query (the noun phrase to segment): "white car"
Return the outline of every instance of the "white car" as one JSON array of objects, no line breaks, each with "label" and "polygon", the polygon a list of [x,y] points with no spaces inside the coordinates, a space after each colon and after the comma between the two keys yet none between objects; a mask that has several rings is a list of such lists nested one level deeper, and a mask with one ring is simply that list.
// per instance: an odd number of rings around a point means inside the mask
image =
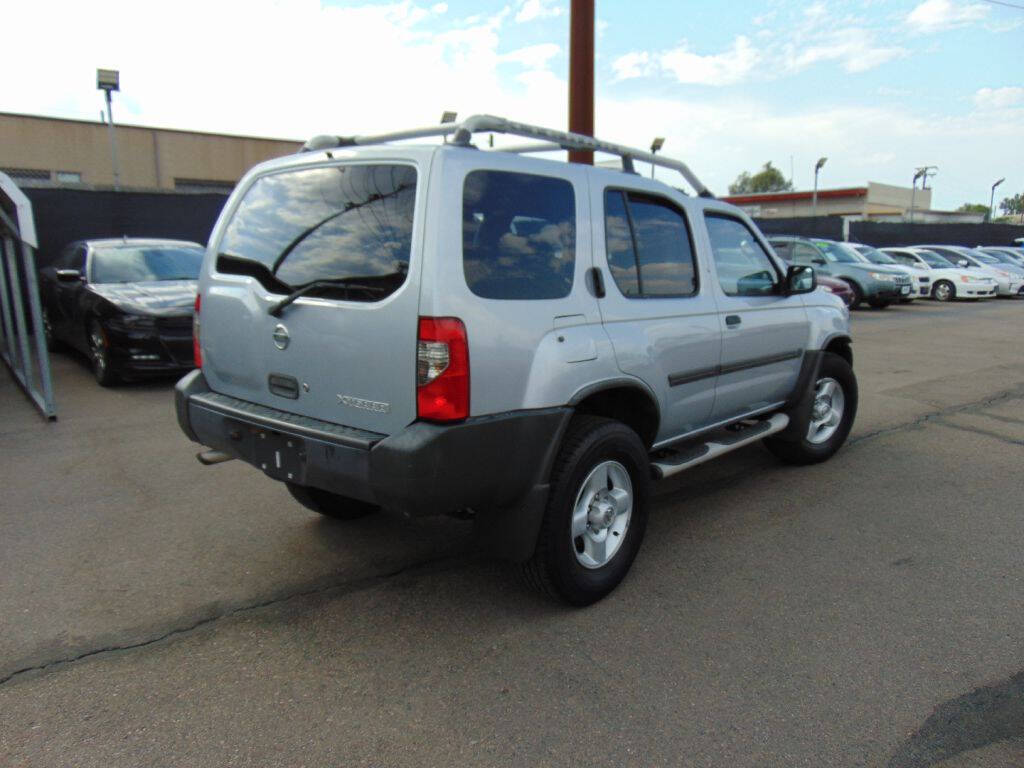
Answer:
[{"label": "white car", "polygon": [[921,248],[925,248],[939,255],[956,265],[964,267],[977,274],[986,274],[997,280],[998,296],[1016,296],[1024,291],[1024,276],[1018,270],[1011,268],[1007,269],[985,254],[979,254],[970,248],[959,246],[944,246],[922,245]]},{"label": "white car", "polygon": [[845,243],[846,248],[853,251],[862,261],[874,264],[881,264],[894,267],[901,270],[911,278],[911,294],[900,302],[909,302],[916,298],[927,297],[931,296],[931,284],[932,280],[929,269],[916,265],[904,264],[896,260],[891,256],[871,246],[854,243]]},{"label": "white car", "polygon": [[998,288],[996,280],[992,277],[955,266],[945,258],[927,249],[918,247],[882,248],[881,250],[903,265],[927,269],[931,278],[931,297],[938,301],[948,301],[959,298],[964,299],[976,299],[996,296]]}]

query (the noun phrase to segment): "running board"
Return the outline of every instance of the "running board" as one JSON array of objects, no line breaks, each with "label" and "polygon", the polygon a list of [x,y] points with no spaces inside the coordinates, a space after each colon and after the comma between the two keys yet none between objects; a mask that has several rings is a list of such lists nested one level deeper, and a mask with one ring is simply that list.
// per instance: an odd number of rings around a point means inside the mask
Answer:
[{"label": "running board", "polygon": [[781,413],[747,426],[742,426],[734,431],[716,434],[713,439],[681,449],[668,449],[657,453],[658,458],[652,460],[651,465],[652,474],[656,480],[668,477],[781,431],[789,425],[789,417]]}]

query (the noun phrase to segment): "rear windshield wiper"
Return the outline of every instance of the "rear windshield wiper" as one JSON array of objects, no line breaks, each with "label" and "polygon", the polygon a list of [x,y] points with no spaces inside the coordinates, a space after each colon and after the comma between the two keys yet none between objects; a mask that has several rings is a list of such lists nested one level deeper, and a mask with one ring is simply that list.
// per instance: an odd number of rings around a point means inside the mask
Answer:
[{"label": "rear windshield wiper", "polygon": [[[379,279],[379,276],[372,278],[353,276],[341,278],[317,280],[298,287],[286,296],[269,307],[268,314],[275,317],[279,317],[284,309],[302,296],[316,290],[328,288],[340,288],[366,291],[386,295],[392,292],[393,288],[387,285],[375,284],[359,281],[365,281],[369,279]],[[404,273],[396,273],[389,275],[384,275],[380,277],[391,277],[400,276],[404,277]]]}]

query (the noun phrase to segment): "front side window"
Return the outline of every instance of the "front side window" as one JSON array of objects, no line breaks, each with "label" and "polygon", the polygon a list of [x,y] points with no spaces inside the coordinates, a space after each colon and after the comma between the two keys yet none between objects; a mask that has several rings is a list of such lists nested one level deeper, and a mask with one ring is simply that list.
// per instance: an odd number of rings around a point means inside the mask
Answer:
[{"label": "front side window", "polygon": [[620,291],[627,297],[681,297],[693,295],[697,289],[696,271],[689,229],[682,212],[668,201],[654,196],[609,189],[605,195],[605,228],[607,257],[610,271]]},{"label": "front side window", "polygon": [[[291,290],[320,280],[349,285],[343,298],[360,301],[377,301],[396,291],[405,281],[410,259],[417,178],[415,168],[405,165],[383,164],[375,165],[346,165],[288,171],[263,177],[250,187],[234,214],[219,247],[218,270],[269,277],[279,289]],[[246,264],[259,269],[247,272]]]},{"label": "front side window", "polygon": [[160,281],[169,280],[196,280],[198,276],[204,252],[202,248],[185,246],[119,246],[94,249],[91,266],[92,282],[99,284]]},{"label": "front side window", "polygon": [[729,296],[750,296],[769,295],[776,292],[778,274],[773,262],[752,232],[743,222],[728,216],[709,214],[705,218],[719,282],[724,293]]},{"label": "front side window", "polygon": [[575,267],[575,194],[571,183],[563,179],[513,172],[479,170],[466,175],[463,191],[462,230],[463,234],[463,270],[467,284],[473,293],[483,298],[514,300],[558,299],[570,295]]}]

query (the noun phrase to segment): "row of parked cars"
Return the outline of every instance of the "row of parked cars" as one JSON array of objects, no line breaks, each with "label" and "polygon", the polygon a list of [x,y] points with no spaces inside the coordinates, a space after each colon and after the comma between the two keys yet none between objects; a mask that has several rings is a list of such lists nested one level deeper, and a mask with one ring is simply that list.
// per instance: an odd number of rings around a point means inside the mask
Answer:
[{"label": "row of parked cars", "polygon": [[919,298],[929,298],[939,301],[1024,296],[1024,249],[1013,247],[981,246],[974,248],[951,245],[923,245],[877,248],[862,244],[788,236],[773,236],[768,239],[778,255],[790,262],[813,266],[823,287],[842,298],[849,307],[856,308],[865,303],[874,308],[883,308],[896,302],[907,303]]}]

